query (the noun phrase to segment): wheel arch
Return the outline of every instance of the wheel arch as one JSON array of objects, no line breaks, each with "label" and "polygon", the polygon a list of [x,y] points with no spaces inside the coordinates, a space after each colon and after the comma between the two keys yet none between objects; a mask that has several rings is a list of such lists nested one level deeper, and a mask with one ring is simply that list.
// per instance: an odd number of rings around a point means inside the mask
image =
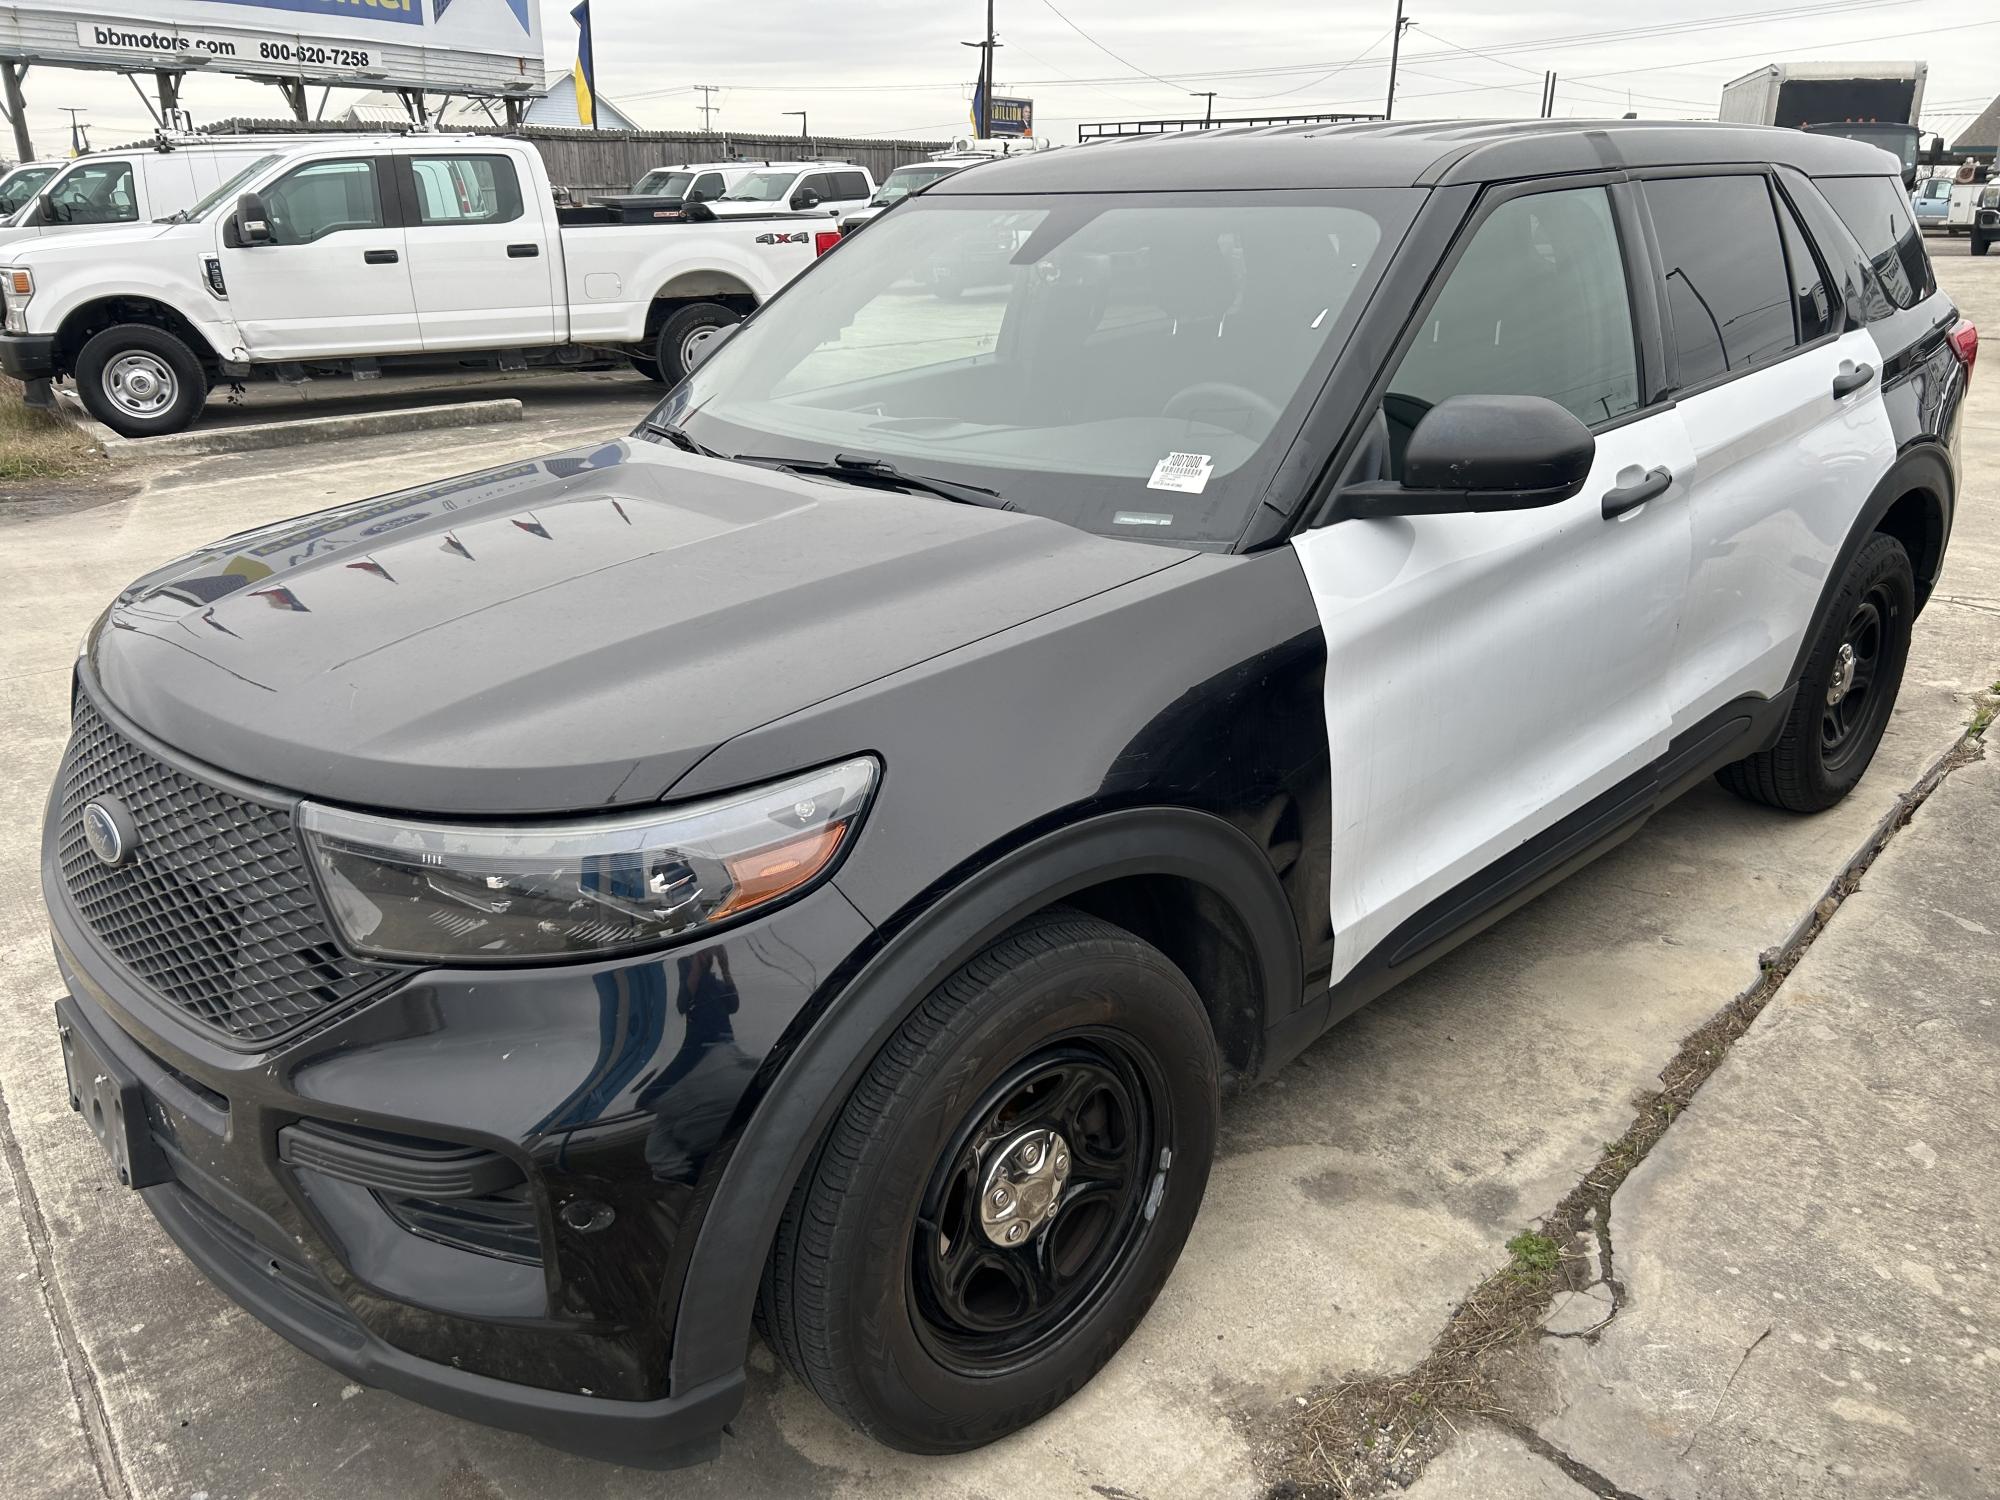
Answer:
[{"label": "wheel arch", "polygon": [[221,359],[216,350],[190,319],[165,300],[142,296],[120,295],[93,299],[70,310],[61,321],[56,332],[56,354],[59,367],[66,373],[74,371],[76,356],[88,339],[103,329],[125,323],[144,323],[160,327],[182,339],[211,372]]},{"label": "wheel arch", "polygon": [[1918,613],[1922,611],[1935,585],[1950,532],[1955,495],[1955,467],[1943,444],[1929,440],[1905,448],[1869,496],[1845,538],[1829,570],[1788,680],[1798,682],[1842,579],[1856,554],[1872,535],[1879,531],[1897,538],[1909,554],[1915,579]]},{"label": "wheel arch", "polygon": [[[1103,813],[1034,838],[889,925],[895,931],[848,981],[816,1006],[816,1014],[764,1087],[712,1183],[685,1266],[672,1345],[671,1389],[690,1389],[739,1367],[746,1356],[753,1308],[782,1209],[843,1101],[890,1036],[938,983],[1008,927],[1052,905],[1071,904],[1132,930],[1167,953],[1189,976],[1211,1016],[1228,1075],[1248,1075],[1260,1066],[1264,1028],[1297,1005],[1304,984],[1299,941],[1291,910],[1269,861],[1245,835],[1215,815],[1182,809],[1152,808]],[[1221,939],[1203,946],[1204,931]]]},{"label": "wheel arch", "polygon": [[745,316],[755,309],[759,299],[749,284],[731,272],[721,269],[710,268],[680,273],[654,292],[647,314],[646,333],[649,338],[655,336],[667,317],[679,308],[695,302],[710,301],[718,302]]}]

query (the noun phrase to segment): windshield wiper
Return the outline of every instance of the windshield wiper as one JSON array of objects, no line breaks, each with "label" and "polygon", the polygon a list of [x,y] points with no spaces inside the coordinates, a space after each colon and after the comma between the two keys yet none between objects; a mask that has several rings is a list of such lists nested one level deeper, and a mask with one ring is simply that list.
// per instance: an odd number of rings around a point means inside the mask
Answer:
[{"label": "windshield wiper", "polygon": [[732,461],[793,473],[927,493],[953,502],[1009,511],[1015,509],[1013,503],[989,488],[945,479],[908,473],[883,459],[838,453],[829,461],[738,454]]},{"label": "windshield wiper", "polygon": [[645,431],[663,438],[683,451],[710,458],[723,459],[724,455],[697,442],[681,428],[675,425],[648,420],[644,425]]}]

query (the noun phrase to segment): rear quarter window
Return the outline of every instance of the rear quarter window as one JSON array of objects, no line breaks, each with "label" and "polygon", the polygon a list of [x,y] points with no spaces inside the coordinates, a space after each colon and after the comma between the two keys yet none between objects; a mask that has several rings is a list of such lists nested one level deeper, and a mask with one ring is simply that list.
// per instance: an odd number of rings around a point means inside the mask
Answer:
[{"label": "rear quarter window", "polygon": [[1815,184],[1856,239],[1868,261],[1871,272],[1894,308],[1913,308],[1937,291],[1934,275],[1900,181],[1885,177],[1814,178]]}]

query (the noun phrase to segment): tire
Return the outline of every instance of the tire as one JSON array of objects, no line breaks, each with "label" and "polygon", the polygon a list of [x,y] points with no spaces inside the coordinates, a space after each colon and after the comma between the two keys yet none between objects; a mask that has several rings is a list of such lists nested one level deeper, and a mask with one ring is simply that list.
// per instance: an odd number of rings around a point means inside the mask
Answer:
[{"label": "tire", "polygon": [[[1194,989],[1166,956],[1119,927],[1060,909],[1014,927],[939,986],[891,1038],[847,1101],[787,1204],[766,1271],[758,1323],[787,1364],[832,1409],[881,1442],[912,1453],[939,1454],[973,1449],[1027,1425],[1078,1391],[1122,1345],[1153,1301],[1178,1257],[1203,1195],[1216,1135],[1218,1064],[1210,1022]],[[1003,1167],[1030,1171],[990,1230],[978,1216]],[[1051,1264],[1063,1269],[1040,1313],[1029,1311],[1024,1286]],[[1103,1181],[1110,1161],[1125,1163],[1115,1189]]]},{"label": "tire", "polygon": [[1989,238],[1975,233],[1970,240],[1969,249],[1970,254],[1974,256],[1986,256],[1993,241]]},{"label": "tire", "polygon": [[712,302],[699,302],[682,306],[668,315],[658,330],[652,362],[660,371],[658,378],[669,384],[676,384],[690,372],[690,361],[694,348],[720,329],[732,326],[741,321],[741,315],[723,304]]},{"label": "tire", "polygon": [[1794,812],[1817,812],[1833,806],[1851,790],[1868,767],[1890,717],[1906,663],[1915,611],[1915,587],[1910,559],[1898,540],[1878,532],[1869,538],[1849,564],[1813,644],[1790,712],[1776,746],[1724,768],[1717,776],[1723,787],[1748,800]]},{"label": "tire", "polygon": [[124,437],[146,437],[178,432],[192,425],[205,403],[210,382],[201,360],[182,338],[154,324],[127,324],[107,328],[90,337],[78,354],[73,372],[82,402],[93,417]]},{"label": "tire", "polygon": [[648,380],[656,382],[664,382],[665,377],[656,360],[644,356],[632,355],[627,357],[632,368]]}]

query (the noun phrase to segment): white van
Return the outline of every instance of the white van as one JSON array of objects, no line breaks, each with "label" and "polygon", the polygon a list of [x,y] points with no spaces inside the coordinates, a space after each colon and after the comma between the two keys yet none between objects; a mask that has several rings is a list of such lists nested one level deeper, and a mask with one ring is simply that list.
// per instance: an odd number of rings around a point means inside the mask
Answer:
[{"label": "white van", "polygon": [[0,229],[0,246],[14,245],[54,232],[152,222],[190,207],[258,159],[296,144],[301,137],[163,137],[153,143],[123,150],[92,153],[69,162],[45,180]]}]

